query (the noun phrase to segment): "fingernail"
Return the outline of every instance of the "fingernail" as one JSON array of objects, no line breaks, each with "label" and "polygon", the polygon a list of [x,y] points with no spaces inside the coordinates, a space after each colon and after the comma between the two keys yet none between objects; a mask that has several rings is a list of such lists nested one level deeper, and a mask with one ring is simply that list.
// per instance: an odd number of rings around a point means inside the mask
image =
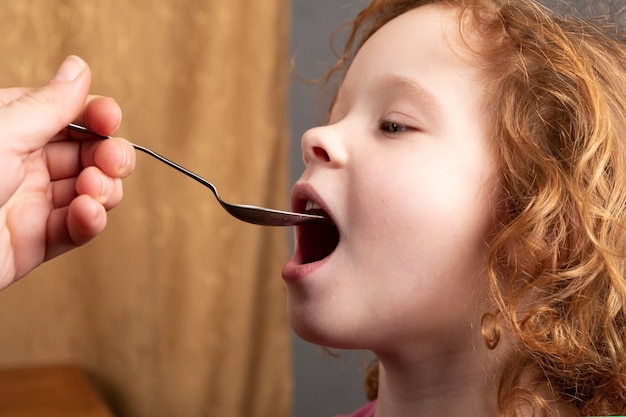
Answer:
[{"label": "fingernail", "polygon": [[77,78],[81,74],[85,67],[85,62],[78,57],[71,55],[73,56],[68,56],[58,69],[54,77],[54,79],[61,81],[71,81]]},{"label": "fingernail", "polygon": [[126,148],[120,144],[119,146],[122,154],[122,160],[120,166],[121,169],[125,168],[128,164],[130,160],[128,153],[126,152]]},{"label": "fingernail", "polygon": [[116,102],[116,110],[118,123],[115,125],[114,130],[115,131],[117,131],[119,128],[121,124],[123,115],[120,107]]},{"label": "fingernail", "polygon": [[106,201],[109,191],[110,185],[110,181],[102,176],[100,176],[101,184],[101,192],[97,199],[100,203],[104,203]]}]

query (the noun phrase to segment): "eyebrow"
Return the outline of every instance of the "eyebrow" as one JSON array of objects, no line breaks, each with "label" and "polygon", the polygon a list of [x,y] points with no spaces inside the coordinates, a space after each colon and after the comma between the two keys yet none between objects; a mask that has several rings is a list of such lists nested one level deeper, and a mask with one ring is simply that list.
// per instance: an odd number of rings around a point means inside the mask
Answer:
[{"label": "eyebrow", "polygon": [[[391,94],[396,94],[401,93],[408,96],[411,100],[416,102],[421,110],[425,112],[427,117],[431,118],[436,121],[440,119],[444,112],[444,108],[440,101],[433,94],[420,84],[409,78],[398,74],[388,73],[374,81],[373,85],[374,91],[385,92],[391,90]],[[328,118],[336,108],[339,103],[344,101],[339,99],[342,97],[343,84],[341,84],[338,89],[329,108]]]},{"label": "eyebrow", "polygon": [[428,112],[431,117],[435,118],[439,118],[443,112],[443,107],[438,99],[433,94],[420,84],[410,79],[400,75],[394,74],[386,74],[385,76],[378,80],[376,88],[386,89],[390,88],[394,90],[398,90],[420,103]]}]

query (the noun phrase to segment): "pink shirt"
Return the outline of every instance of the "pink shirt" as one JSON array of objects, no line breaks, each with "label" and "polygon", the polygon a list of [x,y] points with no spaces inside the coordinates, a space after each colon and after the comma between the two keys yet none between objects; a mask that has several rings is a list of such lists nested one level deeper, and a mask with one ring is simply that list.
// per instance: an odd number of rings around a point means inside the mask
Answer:
[{"label": "pink shirt", "polygon": [[373,417],[374,415],[376,400],[374,400],[358,410],[352,414],[343,415],[339,415],[335,417]]}]

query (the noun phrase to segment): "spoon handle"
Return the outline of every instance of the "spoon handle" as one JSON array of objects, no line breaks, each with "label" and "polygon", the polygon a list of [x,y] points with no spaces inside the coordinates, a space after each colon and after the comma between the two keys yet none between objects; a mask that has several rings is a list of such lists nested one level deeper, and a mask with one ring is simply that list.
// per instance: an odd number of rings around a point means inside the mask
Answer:
[{"label": "spoon handle", "polygon": [[[135,149],[147,154],[171,167],[202,184],[208,188],[219,198],[219,196],[216,187],[211,183],[202,177],[161,155],[145,147],[132,143],[131,144]],[[67,127],[72,130],[88,134],[100,139],[110,139],[112,136],[101,135],[85,127],[76,124],[70,123]]]}]

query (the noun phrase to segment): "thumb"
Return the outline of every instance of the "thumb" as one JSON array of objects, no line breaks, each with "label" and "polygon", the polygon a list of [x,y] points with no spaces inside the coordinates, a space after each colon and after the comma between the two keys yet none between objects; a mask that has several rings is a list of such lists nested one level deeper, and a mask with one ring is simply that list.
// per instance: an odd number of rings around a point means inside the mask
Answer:
[{"label": "thumb", "polygon": [[31,90],[0,108],[0,125],[2,129],[0,141],[9,141],[24,151],[39,148],[46,144],[53,136],[61,130],[79,114],[85,105],[91,81],[91,74],[86,62],[76,56],[68,56],[52,78],[45,86]]}]

